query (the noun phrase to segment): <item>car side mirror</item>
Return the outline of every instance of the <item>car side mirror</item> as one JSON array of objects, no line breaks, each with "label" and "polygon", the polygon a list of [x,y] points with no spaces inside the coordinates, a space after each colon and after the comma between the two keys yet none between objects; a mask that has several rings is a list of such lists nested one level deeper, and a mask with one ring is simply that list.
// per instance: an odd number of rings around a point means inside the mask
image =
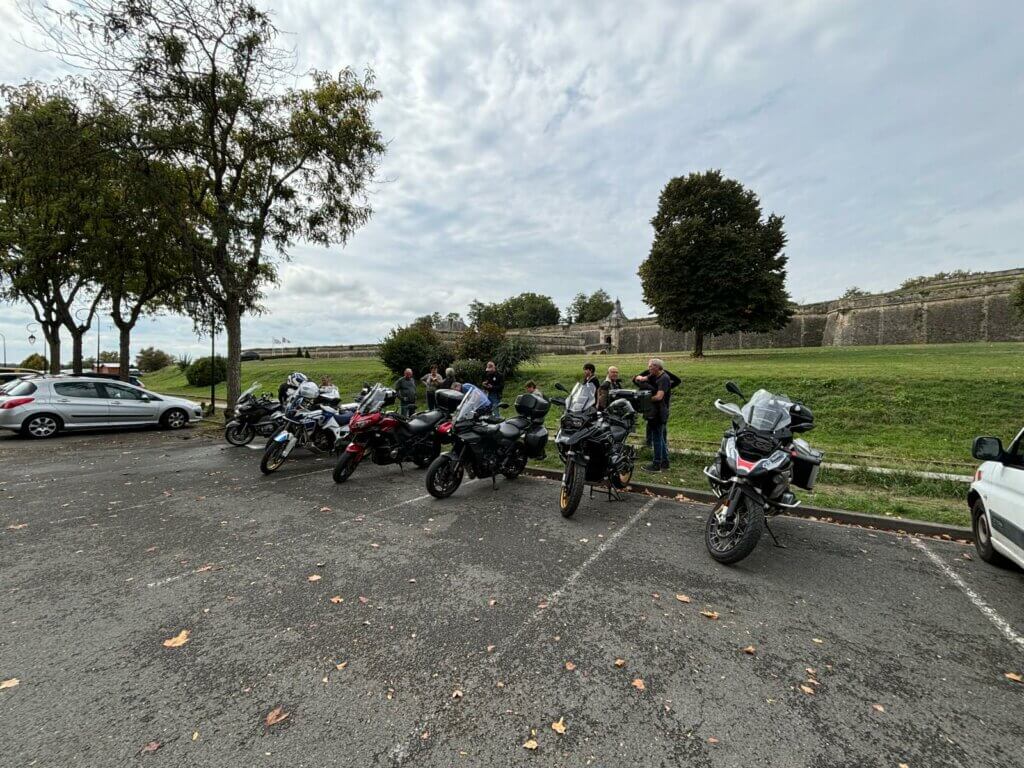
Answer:
[{"label": "car side mirror", "polygon": [[143,401],[147,402],[151,401],[151,399],[149,395],[143,394],[140,399]]},{"label": "car side mirror", "polygon": [[732,381],[727,381],[725,385],[726,390],[740,398],[746,401],[746,399],[742,392],[736,383]]},{"label": "car side mirror", "polygon": [[979,461],[1002,461],[1004,457],[1004,450],[1000,439],[996,437],[984,436],[975,438],[972,447],[972,456]]},{"label": "car side mirror", "polygon": [[567,392],[568,390],[559,382],[554,383],[554,388],[558,390],[563,392]]}]

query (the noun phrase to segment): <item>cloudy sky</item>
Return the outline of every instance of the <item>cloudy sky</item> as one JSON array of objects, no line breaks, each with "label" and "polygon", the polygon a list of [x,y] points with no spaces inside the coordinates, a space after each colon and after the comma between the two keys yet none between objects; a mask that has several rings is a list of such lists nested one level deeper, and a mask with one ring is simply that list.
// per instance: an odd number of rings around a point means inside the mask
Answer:
[{"label": "cloudy sky", "polygon": [[[263,346],[282,334],[298,344],[375,342],[392,326],[433,310],[464,311],[472,299],[493,300],[526,290],[549,294],[563,307],[576,292],[602,288],[621,297],[627,316],[647,315],[636,271],[651,246],[650,224],[660,189],[673,176],[716,167],[756,191],[765,209],[786,217],[790,293],[798,302],[830,299],[852,285],[874,290],[893,288],[906,277],[955,269],[1002,269],[1021,265],[1024,179],[1024,6],[1016,3],[910,2],[575,2],[423,2],[279,0],[268,4],[304,68],[371,67],[384,96],[374,117],[390,145],[372,194],[375,216],[345,248],[295,247],[266,298],[267,314],[244,322],[244,346]],[[33,33],[6,1],[0,10],[0,83],[60,75],[60,63],[15,44]],[[175,352],[202,352],[187,320],[160,318],[142,323],[132,348],[153,344]],[[25,308],[0,305],[0,331],[6,335],[9,359],[28,353]]]}]

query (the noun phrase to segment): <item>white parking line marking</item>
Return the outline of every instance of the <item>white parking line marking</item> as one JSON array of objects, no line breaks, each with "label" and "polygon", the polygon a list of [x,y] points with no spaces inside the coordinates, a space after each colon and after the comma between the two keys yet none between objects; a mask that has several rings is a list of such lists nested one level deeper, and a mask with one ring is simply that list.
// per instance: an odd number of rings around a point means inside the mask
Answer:
[{"label": "white parking line marking", "polygon": [[[583,575],[598,559],[602,556],[654,506],[661,499],[651,498],[639,509],[617,530],[605,539],[589,557],[567,577],[560,587],[550,594],[545,601],[547,608],[538,608],[524,620],[516,632],[511,635],[502,643],[505,647],[488,656],[487,661],[492,665],[496,664],[505,650],[509,648],[559,600]],[[417,722],[417,726],[407,739],[394,745],[388,755],[394,765],[399,766],[406,762],[411,754],[411,747],[421,743],[421,734],[426,730],[428,725],[442,715],[447,709],[436,712]],[[468,680],[465,685],[470,686]]]},{"label": "white parking line marking", "polygon": [[911,538],[912,543],[929,557],[932,562],[961,590],[976,608],[991,621],[1007,639],[1020,650],[1024,652],[1024,637],[1017,633],[1009,623],[979,595],[967,585],[959,575],[951,567],[919,539]]}]

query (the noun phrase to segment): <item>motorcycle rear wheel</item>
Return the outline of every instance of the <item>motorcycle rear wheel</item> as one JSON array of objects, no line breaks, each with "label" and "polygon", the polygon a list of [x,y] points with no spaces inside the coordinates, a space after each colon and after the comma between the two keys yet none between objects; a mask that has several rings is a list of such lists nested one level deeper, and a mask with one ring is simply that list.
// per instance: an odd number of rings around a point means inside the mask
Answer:
[{"label": "motorcycle rear wheel", "polygon": [[434,459],[427,470],[426,479],[426,486],[429,493],[436,498],[446,498],[452,495],[461,484],[464,474],[462,464],[447,453]]},{"label": "motorcycle rear wheel", "polygon": [[759,541],[764,529],[764,508],[754,503],[746,496],[741,494],[731,502],[731,527],[724,530],[718,520],[717,513],[723,504],[728,504],[730,500],[726,500],[714,506],[707,520],[705,531],[705,543],[710,556],[717,562],[727,565],[735,564],[751,554]]},{"label": "motorcycle rear wheel", "polygon": [[256,436],[256,428],[251,424],[236,424],[225,429],[224,436],[227,442],[235,446],[244,446],[251,442]]},{"label": "motorcycle rear wheel", "polygon": [[285,462],[287,457],[283,455],[288,442],[272,442],[267,443],[260,465],[261,472],[268,475],[280,468]]},{"label": "motorcycle rear wheel", "polygon": [[573,461],[567,468],[565,480],[561,488],[559,504],[560,511],[563,517],[570,518],[576,511],[582,498],[584,483],[583,470]]},{"label": "motorcycle rear wheel", "polygon": [[360,463],[360,459],[355,458],[351,452],[344,450],[341,454],[335,466],[333,473],[333,478],[335,483],[344,483],[352,474]]}]

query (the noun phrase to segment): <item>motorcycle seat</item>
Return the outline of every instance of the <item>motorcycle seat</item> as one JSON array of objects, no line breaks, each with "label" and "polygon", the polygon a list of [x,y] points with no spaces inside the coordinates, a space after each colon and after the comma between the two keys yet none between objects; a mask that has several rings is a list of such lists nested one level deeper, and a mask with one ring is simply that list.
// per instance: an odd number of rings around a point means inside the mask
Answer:
[{"label": "motorcycle seat", "polygon": [[443,415],[440,411],[434,410],[416,415],[406,423],[406,427],[410,433],[418,434],[432,430],[442,420]]},{"label": "motorcycle seat", "polygon": [[474,427],[474,431],[480,434],[488,436],[492,436],[500,431],[502,424],[498,423],[480,423]]},{"label": "motorcycle seat", "polygon": [[524,417],[519,416],[508,419],[506,422],[515,426],[523,432],[531,426],[531,419]]},{"label": "motorcycle seat", "polygon": [[519,438],[525,430],[525,427],[517,426],[513,421],[515,420],[509,420],[498,425],[498,430],[501,437],[507,440],[515,440]]}]

